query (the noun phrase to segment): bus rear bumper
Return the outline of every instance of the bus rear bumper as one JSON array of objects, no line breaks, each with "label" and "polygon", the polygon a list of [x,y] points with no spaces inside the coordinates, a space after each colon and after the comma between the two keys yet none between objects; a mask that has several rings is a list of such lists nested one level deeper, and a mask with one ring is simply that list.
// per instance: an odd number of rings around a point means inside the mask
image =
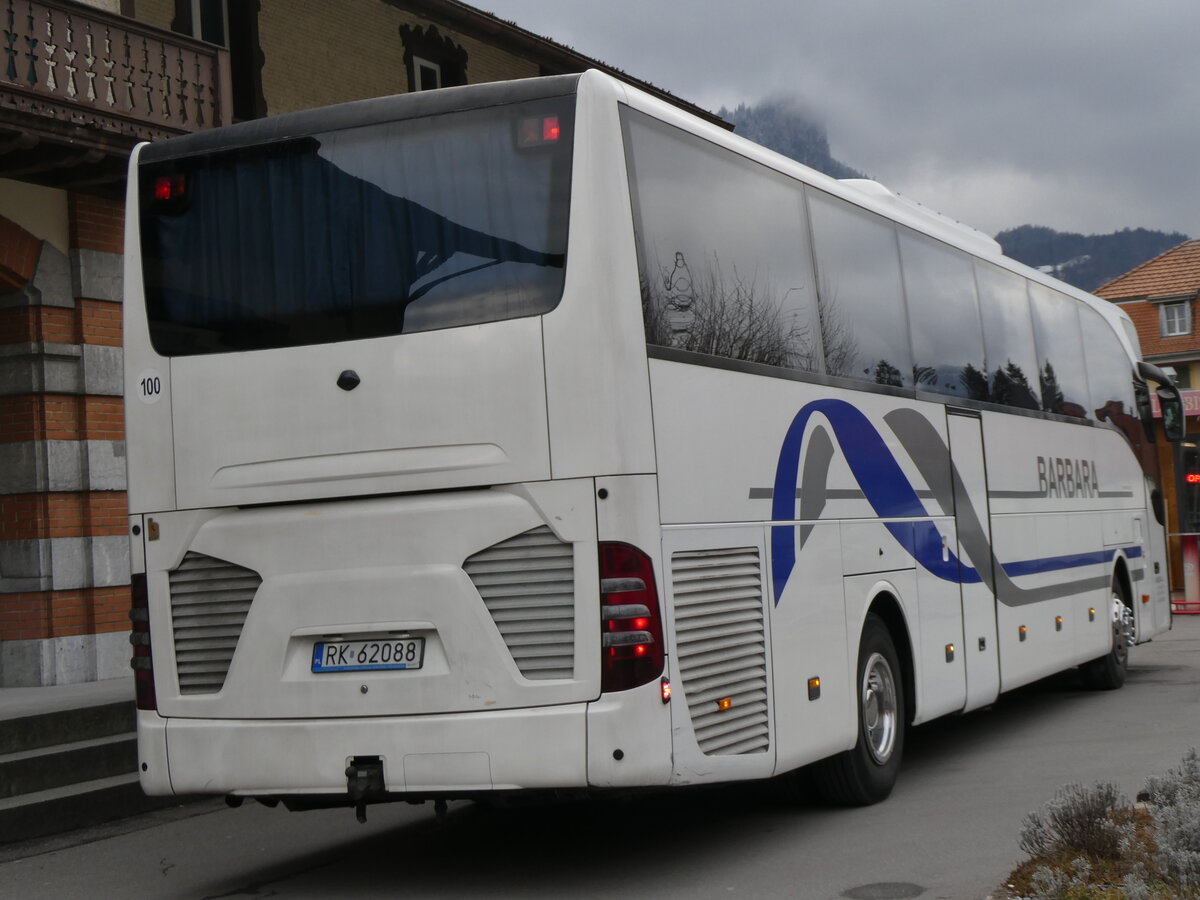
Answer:
[{"label": "bus rear bumper", "polygon": [[251,796],[347,795],[347,769],[356,758],[378,758],[382,765],[387,794],[459,795],[501,790],[583,788],[587,782],[586,703],[566,706],[447,715],[299,720],[238,720],[163,718],[152,712],[139,712],[139,766],[143,790],[150,795],[231,794]]}]

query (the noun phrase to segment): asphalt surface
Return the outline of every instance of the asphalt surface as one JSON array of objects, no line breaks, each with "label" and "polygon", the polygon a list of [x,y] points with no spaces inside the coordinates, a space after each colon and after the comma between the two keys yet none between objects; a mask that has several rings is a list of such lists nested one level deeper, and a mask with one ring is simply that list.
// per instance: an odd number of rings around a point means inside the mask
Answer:
[{"label": "asphalt surface", "polygon": [[807,800],[789,800],[772,784],[669,793],[620,801],[582,801],[517,809],[495,809],[455,802],[440,823],[429,806],[372,806],[366,826],[345,809],[294,814],[249,803],[237,810],[210,801],[44,841],[0,847],[0,895],[17,898],[176,897],[214,898],[451,897],[480,896],[709,898],[730,896],[873,900],[915,897],[967,900],[987,897],[1021,858],[1018,842],[1021,820],[1069,782],[1111,781],[1132,798],[1151,776],[1177,765],[1187,749],[1200,741],[1200,617],[1176,617],[1174,631],[1132,651],[1130,677],[1122,691],[1087,692],[1072,672],[1005,696],[992,708],[912,730],[900,782],[888,802],[865,809],[831,809]]}]

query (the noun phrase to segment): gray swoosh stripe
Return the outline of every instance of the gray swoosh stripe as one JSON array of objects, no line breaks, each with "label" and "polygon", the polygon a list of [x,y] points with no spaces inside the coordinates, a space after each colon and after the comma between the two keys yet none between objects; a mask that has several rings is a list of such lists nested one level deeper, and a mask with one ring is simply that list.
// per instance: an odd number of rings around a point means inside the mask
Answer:
[{"label": "gray swoosh stripe", "polygon": [[[860,500],[865,499],[865,495],[861,490],[851,489],[827,489],[820,494],[822,498],[828,500]],[[750,488],[748,498],[752,500],[767,500],[774,498],[774,488]],[[917,490],[916,495],[922,499],[936,499],[935,492],[928,490]],[[811,497],[812,491],[805,488],[796,490],[796,499],[803,501],[806,496]],[[802,511],[800,518],[804,519],[811,518]]]},{"label": "gray swoosh stripe", "polygon": [[[930,488],[916,492],[919,498],[935,500],[944,511],[956,510],[955,495],[959,496],[956,519],[959,544],[999,603],[1014,607],[1081,594],[1109,587],[1111,582],[1108,574],[1034,588],[1023,588],[1016,585],[996,558],[983,523],[972,505],[946,444],[931,423],[915,410],[900,408],[886,414],[884,418]],[[824,428],[816,428],[810,437],[796,498],[801,504],[799,517],[807,522],[819,518],[828,500],[865,500],[862,490],[829,489],[826,484],[834,450],[832,441]],[[988,497],[995,499],[1042,498],[1043,491],[988,491]],[[774,499],[774,488],[750,488],[748,497],[753,500]],[[1099,497],[1133,497],[1130,491],[1100,491]],[[814,525],[802,526],[799,543],[802,548]],[[1138,572],[1131,575],[1134,581],[1142,580],[1145,574]]]},{"label": "gray swoosh stripe", "polygon": [[1018,594],[1011,597],[1001,594],[997,600],[1012,608],[1046,600],[1056,599],[1085,593],[1089,591],[1104,589],[1111,585],[1111,579],[1105,575],[1058,584],[1028,589],[1012,587]]},{"label": "gray swoosh stripe", "polygon": [[[914,410],[901,408],[887,414],[884,418],[927,482],[950,496],[950,506],[941,498],[943,508],[954,509],[953,498],[956,491],[962,500],[957,509],[958,540],[984,582],[993,592],[999,602],[1013,607],[1069,596],[1107,587],[1110,583],[1108,576],[1100,576],[1035,588],[1023,588],[1016,585],[996,558],[979,514],[967,500],[967,494],[949,453],[949,449],[927,419]],[[949,460],[949,480],[945,479],[942,460]]]}]

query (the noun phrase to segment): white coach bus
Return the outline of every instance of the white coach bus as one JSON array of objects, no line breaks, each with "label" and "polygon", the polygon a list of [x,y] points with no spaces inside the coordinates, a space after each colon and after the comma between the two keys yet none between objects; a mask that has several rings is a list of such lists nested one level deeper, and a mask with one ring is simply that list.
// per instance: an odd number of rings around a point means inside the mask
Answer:
[{"label": "white coach bus", "polygon": [[149,794],[222,794],[309,806],[488,796],[494,792],[690,785],[809,773],[832,800],[869,804],[892,790],[908,726],[992,704],[1000,693],[1071,666],[1100,689],[1124,682],[1128,648],[1169,628],[1170,612],[1149,395],[1157,390],[1175,432],[1179,394],[1160,371],[1139,362],[1135,333],[1122,311],[1004,258],[992,240],[866,183],[833,181],[596,72],[370,100],[261,120],[136,148],[130,166],[126,244],[125,365],[141,782]]}]

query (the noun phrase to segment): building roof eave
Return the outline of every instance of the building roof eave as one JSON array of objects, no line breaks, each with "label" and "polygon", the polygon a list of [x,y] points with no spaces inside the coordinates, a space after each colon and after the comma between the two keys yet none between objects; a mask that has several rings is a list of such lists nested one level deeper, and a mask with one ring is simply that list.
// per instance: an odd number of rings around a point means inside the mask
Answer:
[{"label": "building roof eave", "polygon": [[598,69],[705,120],[730,130],[734,127],[719,116],[651,84],[636,78],[619,69],[587,56],[571,48],[529,31],[496,16],[455,0],[384,0],[389,4],[424,17],[469,36],[511,46],[554,74],[582,72],[590,68]]}]

